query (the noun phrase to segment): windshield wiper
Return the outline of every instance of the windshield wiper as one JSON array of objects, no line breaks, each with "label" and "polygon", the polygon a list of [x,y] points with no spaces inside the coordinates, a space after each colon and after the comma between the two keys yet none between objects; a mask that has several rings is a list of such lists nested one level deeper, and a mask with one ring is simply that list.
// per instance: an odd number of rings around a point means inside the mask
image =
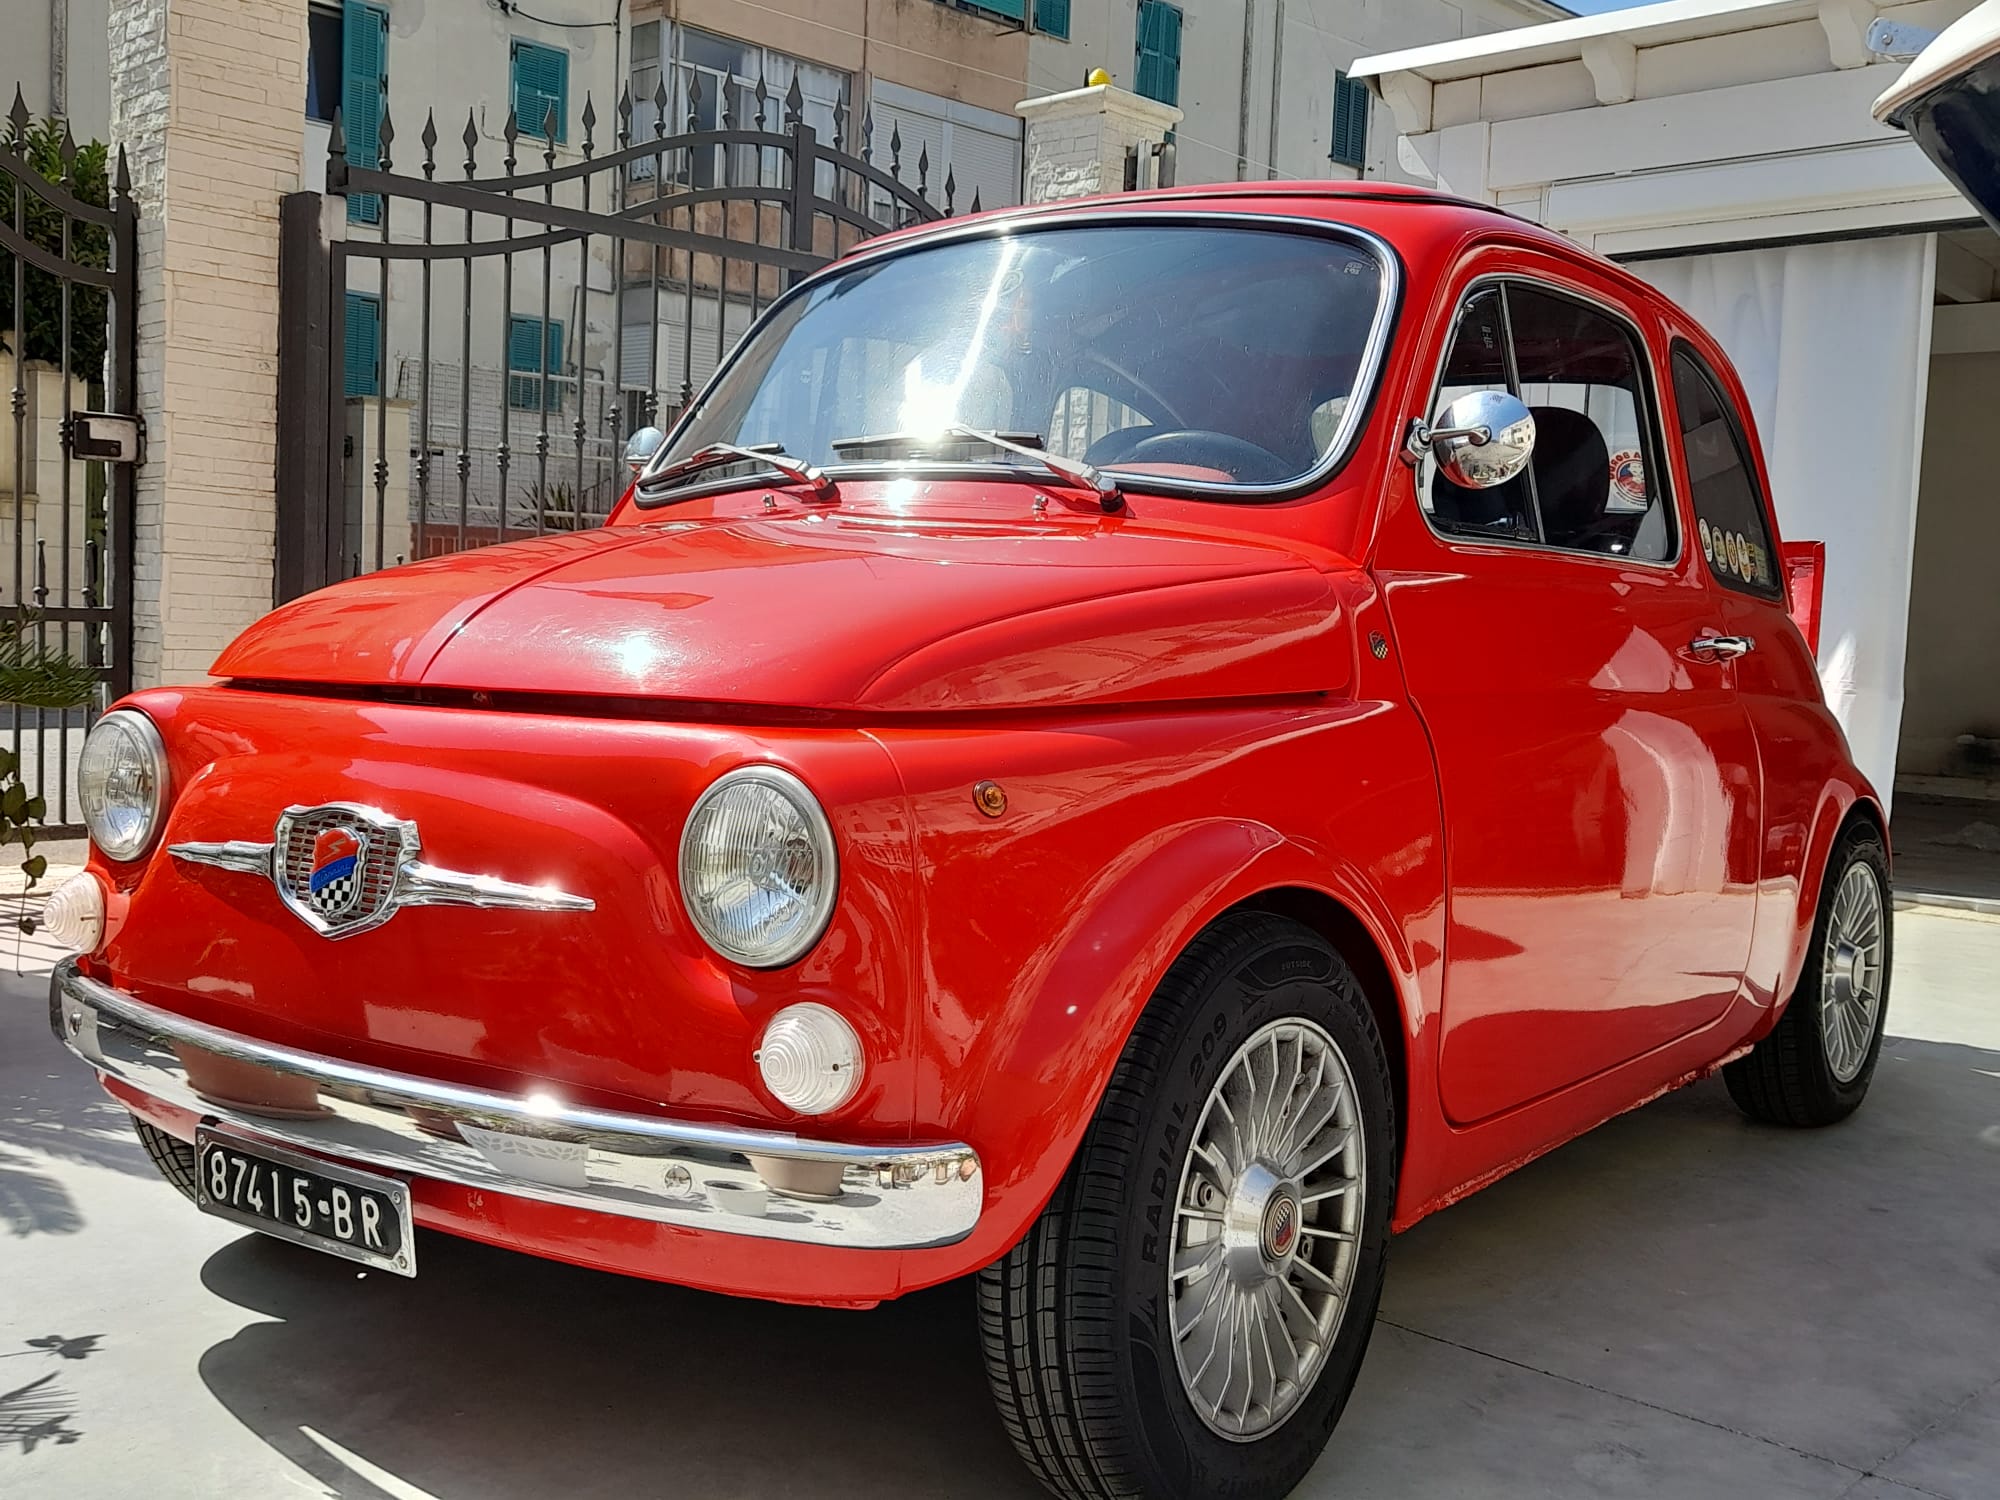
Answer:
[{"label": "windshield wiper", "polygon": [[[1115,512],[1123,507],[1123,497],[1118,487],[1092,464],[1046,451],[1038,434],[1008,435],[954,424],[940,429],[936,436],[970,439],[1029,460],[1075,486],[1094,491],[1104,512]],[[836,440],[830,446],[836,451],[880,446],[924,447],[932,441],[932,434],[905,432]]]},{"label": "windshield wiper", "polygon": [[686,478],[708,469],[739,462],[760,463],[783,474],[797,483],[808,485],[821,497],[834,497],[837,493],[835,482],[822,470],[810,463],[786,454],[778,442],[746,446],[715,442],[644,477],[642,488],[652,488],[664,482]]}]

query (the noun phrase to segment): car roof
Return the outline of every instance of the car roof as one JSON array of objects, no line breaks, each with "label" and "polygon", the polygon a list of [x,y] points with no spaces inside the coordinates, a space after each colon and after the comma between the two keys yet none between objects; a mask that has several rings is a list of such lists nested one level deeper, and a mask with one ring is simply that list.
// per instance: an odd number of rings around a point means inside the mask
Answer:
[{"label": "car roof", "polygon": [[1430,227],[1445,217],[1464,221],[1458,226],[1468,231],[1501,229],[1595,260],[1599,258],[1567,238],[1500,208],[1421,186],[1388,182],[1341,180],[1273,180],[1222,182],[1100,194],[1053,202],[999,208],[917,224],[863,241],[848,254],[865,254],[904,245],[972,223],[1004,224],[1010,220],[1112,215],[1122,212],[1182,208],[1197,210],[1264,205],[1264,211],[1338,222],[1342,204],[1364,203],[1394,210],[1405,208],[1418,211]]}]

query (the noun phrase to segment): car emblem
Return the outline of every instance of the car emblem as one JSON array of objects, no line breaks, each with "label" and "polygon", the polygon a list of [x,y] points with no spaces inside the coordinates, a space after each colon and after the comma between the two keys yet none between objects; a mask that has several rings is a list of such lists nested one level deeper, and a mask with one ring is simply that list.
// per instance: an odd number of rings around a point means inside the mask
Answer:
[{"label": "car emblem", "polygon": [[453,871],[423,862],[417,825],[373,808],[347,803],[289,807],[278,817],[272,841],[185,842],[169,846],[170,854],[185,862],[258,875],[271,880],[285,906],[322,937],[342,938],[380,926],[404,906],[453,905],[493,909],[556,911],[594,911],[594,900],[549,887],[511,882],[494,876]]},{"label": "car emblem", "polygon": [[312,864],[308,882],[308,902],[323,918],[335,920],[345,915],[357,904],[363,889],[359,874],[367,844],[365,832],[353,827],[337,825],[320,830],[314,841]]}]

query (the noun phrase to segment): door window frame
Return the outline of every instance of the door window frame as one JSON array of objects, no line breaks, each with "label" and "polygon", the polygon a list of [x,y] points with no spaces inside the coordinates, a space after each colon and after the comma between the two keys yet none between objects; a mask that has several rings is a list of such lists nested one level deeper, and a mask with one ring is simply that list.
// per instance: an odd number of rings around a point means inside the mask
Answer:
[{"label": "door window frame", "polygon": [[1448,546],[1523,550],[1625,567],[1642,567],[1670,573],[1680,570],[1688,555],[1686,521],[1677,500],[1679,486],[1672,479],[1667,454],[1664,411],[1652,346],[1639,322],[1630,312],[1597,296],[1531,273],[1497,270],[1475,275],[1458,292],[1449,330],[1436,358],[1419,419],[1427,424],[1435,417],[1444,379],[1466,311],[1481,291],[1497,285],[1501,288],[1501,314],[1504,333],[1503,366],[1510,388],[1517,393],[1521,383],[1513,333],[1512,311],[1504,291],[1508,284],[1577,303],[1616,322],[1631,336],[1637,348],[1643,404],[1642,429],[1649,446],[1648,483],[1656,486],[1672,528],[1673,548],[1667,557],[1657,560],[1558,545],[1547,541],[1530,463],[1526,488],[1528,508],[1539,535],[1533,539],[1499,536],[1473,536],[1439,527],[1421,492],[1423,459],[1409,466],[1411,498],[1431,535]]},{"label": "door window frame", "polygon": [[[1764,541],[1774,573],[1774,583],[1768,588],[1727,576],[1704,559],[1703,569],[1708,579],[1736,594],[1785,607],[1788,599],[1782,550],[1772,505],[1742,411],[1711,359],[1683,333],[1672,336],[1667,349],[1668,386],[1673,386],[1674,360],[1686,355],[1696,373],[1719,403],[1744,469],[1764,535]],[[1675,453],[1681,469],[1690,474],[1687,487],[1689,504],[1698,528],[1702,520],[1696,504],[1677,392],[1673,392]]]}]

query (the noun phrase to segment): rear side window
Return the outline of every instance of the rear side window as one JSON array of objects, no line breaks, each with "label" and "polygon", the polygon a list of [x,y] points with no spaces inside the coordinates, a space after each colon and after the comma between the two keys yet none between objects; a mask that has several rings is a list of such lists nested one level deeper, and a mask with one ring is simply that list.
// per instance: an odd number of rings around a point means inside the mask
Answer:
[{"label": "rear side window", "polygon": [[1701,548],[1712,575],[1727,587],[1768,598],[1780,597],[1778,567],[1741,420],[1721,389],[1720,383],[1690,347],[1681,344],[1673,350],[1671,362],[1675,398]]}]

